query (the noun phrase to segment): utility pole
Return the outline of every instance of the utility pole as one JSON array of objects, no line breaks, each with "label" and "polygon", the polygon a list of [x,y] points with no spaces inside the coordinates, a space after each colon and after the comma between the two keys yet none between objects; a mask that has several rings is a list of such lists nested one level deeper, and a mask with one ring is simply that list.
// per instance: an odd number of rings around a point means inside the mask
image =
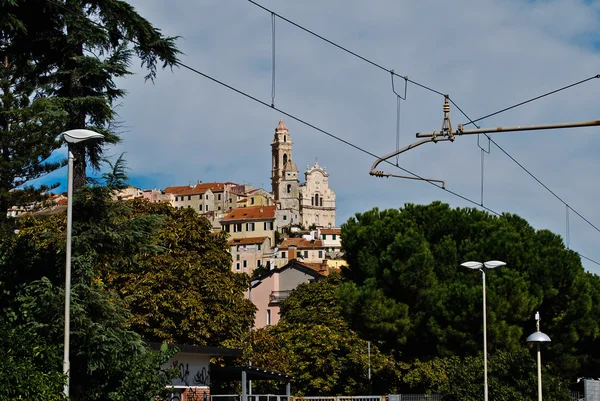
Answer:
[{"label": "utility pole", "polygon": [[545,130],[598,126],[600,125],[600,120],[596,120],[581,122],[562,123],[521,126],[515,126],[487,128],[464,129],[463,124],[459,124],[456,130],[453,130],[450,120],[450,105],[446,95],[443,110],[444,115],[441,131],[424,132],[415,134],[417,138],[424,138],[403,148],[397,150],[377,159],[373,164],[370,170],[369,174],[376,177],[392,177],[405,179],[420,180],[440,183],[443,189],[446,181],[437,179],[400,175],[388,173],[381,170],[376,170],[379,164],[393,157],[424,144],[447,141],[454,142],[457,136],[480,134],[487,134],[511,132],[522,131]]},{"label": "utility pole", "polygon": [[367,345],[368,345],[367,349],[368,353],[368,395],[372,395],[372,390],[371,371],[371,341],[368,341]]}]

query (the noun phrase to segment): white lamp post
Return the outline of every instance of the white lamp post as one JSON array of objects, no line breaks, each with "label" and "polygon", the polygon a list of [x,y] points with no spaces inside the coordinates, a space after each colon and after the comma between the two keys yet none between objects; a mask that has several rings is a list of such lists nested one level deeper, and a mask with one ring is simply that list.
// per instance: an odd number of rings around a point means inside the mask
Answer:
[{"label": "white lamp post", "polygon": [[65,132],[61,134],[62,139],[69,145],[68,160],[68,179],[67,220],[66,258],[65,283],[65,296],[64,351],[63,372],[66,376],[66,381],[64,389],[64,394],[69,398],[69,384],[70,358],[69,354],[70,338],[70,306],[71,284],[71,247],[72,225],[72,210],[73,188],[73,155],[70,148],[74,144],[93,139],[102,139],[104,136],[93,131],[82,129],[78,129]]},{"label": "white lamp post", "polygon": [[494,261],[488,261],[483,263],[471,261],[463,263],[460,265],[467,268],[481,271],[482,275],[483,289],[483,333],[484,355],[484,401],[488,401],[488,392],[487,357],[487,339],[486,316],[486,284],[485,273],[484,268],[492,269],[498,267],[504,266],[507,264],[505,262],[493,260]]},{"label": "white lamp post", "polygon": [[549,336],[540,331],[540,317],[539,312],[536,312],[535,318],[536,320],[536,332],[532,334],[528,337],[526,341],[532,343],[536,343],[537,347],[537,363],[538,385],[538,401],[542,401],[542,386],[541,363],[541,358],[540,343],[545,342],[550,342],[551,340]]}]

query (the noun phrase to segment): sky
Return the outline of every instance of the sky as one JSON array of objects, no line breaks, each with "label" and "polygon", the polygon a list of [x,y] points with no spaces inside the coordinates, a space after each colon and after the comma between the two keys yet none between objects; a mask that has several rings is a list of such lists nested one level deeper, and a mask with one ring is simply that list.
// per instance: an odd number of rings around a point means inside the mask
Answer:
[{"label": "sky", "polygon": [[[314,0],[292,1],[256,0],[260,5],[402,76],[449,95],[472,120],[600,73],[600,1],[556,0],[456,0],[451,2],[388,0]],[[129,92],[117,110],[123,127],[122,143],[107,152],[115,157],[124,151],[133,184],[145,189],[212,181],[247,183],[270,190],[270,145],[277,122],[283,117],[294,143],[293,158],[301,172],[316,161],[328,169],[330,186],[337,195],[337,225],[370,208],[400,208],[406,203],[427,204],[438,199],[456,208],[476,205],[426,182],[369,176],[373,157],[304,124],[184,68],[161,71],[154,83],[144,82],[144,73],[136,60],[134,75],[118,83]],[[395,151],[398,128],[400,148],[416,141],[415,133],[441,129],[443,96],[408,83],[406,100],[402,100],[398,127],[396,96],[392,91],[391,74],[341,50],[277,17],[275,24],[275,107],[378,156]],[[272,96],[272,15],[246,0],[131,0],[131,4],[166,35],[182,37],[177,41],[183,63],[269,104]],[[599,190],[596,171],[600,156],[600,127],[493,134],[495,142],[588,221],[600,228]],[[567,216],[566,207],[493,144],[484,159],[483,205],[495,211],[518,214],[538,229],[549,229],[564,237],[570,248],[600,263],[600,232],[571,211]],[[400,155],[398,164],[420,176],[446,180],[447,189],[481,204],[481,153],[476,136],[464,136],[451,143],[428,144]],[[597,96],[600,79],[593,80],[479,122],[484,127],[545,124],[599,119]],[[453,127],[469,121],[452,105],[450,116]],[[600,266],[584,260],[584,268],[600,274]],[[404,174],[393,165],[381,165],[389,173]],[[403,79],[395,78],[396,90],[403,89]]]}]

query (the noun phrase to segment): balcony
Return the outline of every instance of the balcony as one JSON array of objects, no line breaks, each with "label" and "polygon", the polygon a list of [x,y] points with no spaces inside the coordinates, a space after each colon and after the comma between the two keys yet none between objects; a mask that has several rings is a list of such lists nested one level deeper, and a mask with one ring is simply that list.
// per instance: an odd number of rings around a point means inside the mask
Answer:
[{"label": "balcony", "polygon": [[292,291],[293,290],[288,290],[284,291],[273,291],[271,292],[269,302],[270,300],[270,304],[278,304],[288,298]]}]

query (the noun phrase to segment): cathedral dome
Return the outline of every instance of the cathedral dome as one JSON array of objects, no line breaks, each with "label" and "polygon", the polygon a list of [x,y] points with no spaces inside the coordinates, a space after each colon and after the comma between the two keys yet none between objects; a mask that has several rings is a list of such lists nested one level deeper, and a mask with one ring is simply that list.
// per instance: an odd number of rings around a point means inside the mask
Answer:
[{"label": "cathedral dome", "polygon": [[286,172],[298,172],[298,170],[296,165],[292,160],[288,160],[284,166],[283,171]]}]

